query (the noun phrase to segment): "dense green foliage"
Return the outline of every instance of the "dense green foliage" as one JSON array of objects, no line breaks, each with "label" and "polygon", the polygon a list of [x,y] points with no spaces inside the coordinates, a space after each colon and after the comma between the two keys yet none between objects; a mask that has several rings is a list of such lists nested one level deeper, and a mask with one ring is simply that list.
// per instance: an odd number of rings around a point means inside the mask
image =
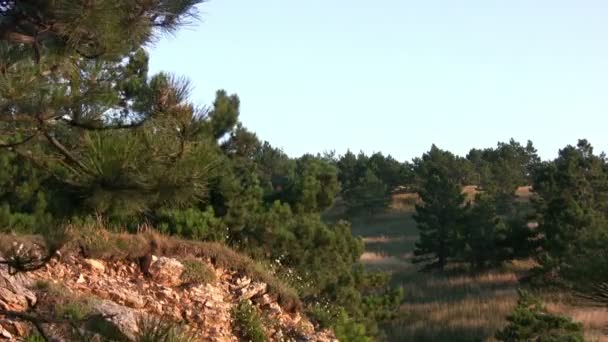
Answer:
[{"label": "dense green foliage", "polygon": [[[528,205],[516,201],[515,191],[520,184],[525,181],[525,172],[521,170],[533,167],[528,165],[530,158],[516,159],[522,162],[517,180],[483,188],[468,202],[462,189],[468,177],[462,177],[470,167],[469,162],[433,145],[430,151],[415,161],[414,168],[421,203],[417,205],[414,217],[420,231],[420,238],[416,246],[414,262],[425,262],[425,268],[444,268],[448,262],[463,262],[477,269],[500,265],[506,261],[531,255],[538,244],[534,241],[537,233],[528,227],[528,217],[531,213]],[[491,149],[484,150],[485,155],[501,155],[505,149],[509,151],[518,144],[512,141],[509,145],[499,143],[498,152]],[[489,158],[477,160],[496,172],[495,163],[503,165],[504,159],[498,158],[496,162]],[[517,163],[512,161],[514,168]]]},{"label": "dense green foliage", "polygon": [[475,184],[485,191],[492,193],[507,195],[513,195],[518,186],[522,186],[529,185],[531,180],[531,174],[540,160],[531,141],[527,142],[525,147],[512,139],[507,143],[499,143],[495,149],[489,148],[481,150],[477,149],[472,149],[467,156],[467,160],[470,161],[474,173],[469,181],[471,184]]},{"label": "dense green foliage", "polygon": [[419,194],[423,204],[416,205],[416,213],[414,217],[420,231],[420,238],[415,251],[415,262],[428,262],[430,267],[444,268],[449,258],[454,255],[456,247],[454,243],[457,239],[458,228],[462,221],[465,213],[463,208],[464,196],[461,192],[461,185],[452,168],[458,161],[455,156],[448,152],[438,149],[434,144],[430,151],[417,161],[415,167],[416,173],[420,178],[421,184]]},{"label": "dense green foliage", "polygon": [[247,301],[240,301],[234,308],[232,314],[235,328],[238,335],[242,340],[253,342],[262,342],[269,341],[265,333],[261,319],[253,306]]},{"label": "dense green foliage", "polygon": [[496,337],[499,341],[512,342],[534,341],[551,342],[584,342],[582,325],[573,321],[569,318],[549,313],[538,299],[524,291],[520,291],[520,296],[518,304],[513,313],[507,319],[509,323],[506,327],[496,333]]},{"label": "dense green foliage", "polygon": [[594,284],[608,281],[608,257],[605,247],[608,241],[608,165],[604,155],[594,155],[592,146],[586,140],[580,140],[577,146],[568,146],[560,151],[557,159],[552,162],[543,163],[534,174],[534,189],[539,195],[539,199],[536,203],[540,224],[539,229],[543,233],[542,250],[538,258],[545,271],[556,271],[562,276],[573,281],[576,285],[586,287]]},{"label": "dense green foliage", "polygon": [[385,209],[391,201],[391,194],[398,186],[405,186],[411,183],[412,174],[409,165],[397,161],[389,155],[385,157],[382,153],[376,153],[368,157],[362,152],[355,156],[352,152],[348,151],[345,155],[341,156],[335,163],[339,171],[338,177],[341,185],[341,195],[348,209],[350,214],[357,214],[364,213],[371,215]]}]

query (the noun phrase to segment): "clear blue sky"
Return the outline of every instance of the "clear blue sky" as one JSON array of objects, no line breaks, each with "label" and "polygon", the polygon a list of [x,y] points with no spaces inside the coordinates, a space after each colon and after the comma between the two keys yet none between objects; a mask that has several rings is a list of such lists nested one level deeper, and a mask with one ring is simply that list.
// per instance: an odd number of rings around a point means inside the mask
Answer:
[{"label": "clear blue sky", "polygon": [[512,137],[522,142],[531,139],[544,159],[555,157],[559,149],[584,137],[591,141],[598,152],[608,149],[608,0],[442,0],[307,0],[212,0],[201,6],[202,21],[155,45],[151,52],[151,71],[162,70],[189,77],[195,86],[193,102],[211,104],[216,90],[222,88],[239,95],[241,102],[241,120],[244,125],[292,156],[334,150],[340,154],[347,150],[389,153],[400,160],[408,160],[428,150],[432,143],[464,156],[471,147],[488,147]]}]

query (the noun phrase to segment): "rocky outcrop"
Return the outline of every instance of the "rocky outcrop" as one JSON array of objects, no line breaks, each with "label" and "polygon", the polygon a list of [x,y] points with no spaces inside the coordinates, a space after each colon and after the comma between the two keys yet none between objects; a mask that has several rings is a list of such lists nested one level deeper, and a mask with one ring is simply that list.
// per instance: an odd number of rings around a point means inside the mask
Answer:
[{"label": "rocky outcrop", "polygon": [[[127,340],[133,340],[138,332],[142,317],[162,317],[184,325],[201,341],[238,341],[231,317],[232,310],[241,300],[250,300],[260,314],[274,324],[265,328],[270,341],[335,341],[331,332],[318,329],[299,313],[290,313],[282,308],[268,291],[268,285],[231,270],[216,268],[206,260],[198,260],[215,271],[217,281],[204,284],[181,284],[181,277],[185,266],[177,259],[163,257],[155,258],[149,269],[149,277],[145,277],[135,263],[95,260],[69,256],[60,261],[53,261],[40,270],[17,276],[9,275],[5,269],[0,269],[0,309],[23,312],[33,312],[39,307],[52,306],[53,296],[42,295],[39,290],[32,290],[34,283],[46,282],[63,286],[67,292],[80,296],[91,303],[92,317],[97,317]],[[22,322],[0,316],[0,340],[15,340],[26,335],[31,328]],[[37,300],[43,304],[34,306]]]},{"label": "rocky outcrop", "polygon": [[122,335],[121,337],[130,340],[135,340],[135,336],[139,331],[138,323],[141,318],[142,320],[142,314],[131,308],[117,304],[111,301],[105,300],[94,303],[92,310],[99,314],[98,319],[103,320],[107,325],[105,329],[114,329],[114,335]]},{"label": "rocky outcrop", "polygon": [[[10,311],[22,313],[28,310],[36,304],[36,294],[27,287],[32,283],[30,279],[22,275],[18,275],[14,276],[9,274],[7,268],[1,266],[0,271],[0,310]],[[28,330],[25,323],[0,317],[0,339],[12,340],[27,333]]]}]

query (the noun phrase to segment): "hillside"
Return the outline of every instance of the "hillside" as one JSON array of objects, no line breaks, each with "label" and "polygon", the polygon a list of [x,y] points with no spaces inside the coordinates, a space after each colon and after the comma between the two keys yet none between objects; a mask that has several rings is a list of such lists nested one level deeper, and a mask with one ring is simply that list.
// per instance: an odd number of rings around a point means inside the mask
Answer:
[{"label": "hillside", "polygon": [[[0,319],[0,340],[20,341],[37,333],[32,322],[38,322],[49,339],[64,341],[78,340],[74,329],[78,326],[79,335],[85,334],[84,330],[98,333],[117,341],[169,341],[159,337],[166,334],[185,337],[174,341],[194,340],[199,341],[335,341],[331,332],[318,329],[300,312],[299,301],[286,286],[267,273],[250,259],[217,244],[198,244],[164,238],[161,242],[163,251],[152,257],[148,276],[143,275],[134,257],[147,248],[139,244],[148,242],[149,236],[139,235],[100,233],[105,239],[90,239],[94,243],[84,248],[104,247],[102,256],[91,249],[87,257],[78,253],[74,243],[67,243],[58,256],[38,270],[12,275],[4,264],[0,270],[0,309],[13,312]],[[2,243],[5,256],[16,250],[23,255],[32,253],[34,237],[2,236]],[[189,251],[187,257],[178,250]],[[110,243],[114,244],[114,249],[108,247]]]},{"label": "hillside", "polygon": [[[353,220],[353,233],[362,237],[365,243],[365,252],[360,259],[369,269],[387,271],[392,274],[392,285],[404,287],[406,299],[401,308],[401,316],[388,327],[388,336],[390,341],[494,341],[494,333],[506,324],[506,316],[511,313],[517,302],[517,289],[525,285],[519,281],[535,264],[530,260],[517,260],[509,263],[502,268],[474,274],[459,272],[419,272],[419,267],[411,262],[416,242],[419,234],[412,216],[418,195],[410,193],[393,195],[391,206],[386,212],[370,217],[362,217]],[[590,304],[565,292],[547,289],[541,295],[550,311],[566,315],[583,324],[588,341],[608,341],[608,334],[605,323],[608,318],[608,308]],[[520,187],[517,192],[518,201],[528,201],[532,195],[529,187]],[[470,198],[474,198],[474,187],[466,187],[462,190]]]}]

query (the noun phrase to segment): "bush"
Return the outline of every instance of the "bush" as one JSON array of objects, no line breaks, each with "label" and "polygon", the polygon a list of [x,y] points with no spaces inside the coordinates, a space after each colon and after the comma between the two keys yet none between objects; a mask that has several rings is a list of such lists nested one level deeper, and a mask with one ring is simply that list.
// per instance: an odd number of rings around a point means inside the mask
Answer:
[{"label": "bush", "polygon": [[234,308],[232,313],[235,331],[236,334],[243,340],[253,342],[264,342],[268,341],[266,334],[263,328],[262,322],[257,312],[249,301],[241,301]]},{"label": "bush", "polygon": [[172,209],[159,211],[157,215],[157,227],[162,233],[181,236],[186,238],[198,240],[213,241],[224,241],[226,238],[227,229],[221,219],[215,216],[213,208],[209,207],[204,211],[192,208],[182,210]]},{"label": "bush", "polygon": [[549,342],[580,342],[584,341],[582,324],[572,321],[570,318],[549,313],[538,299],[524,291],[520,291],[520,296],[517,306],[512,315],[506,317],[509,323],[504,329],[497,332],[495,336],[499,341],[512,342],[528,341]]},{"label": "bush", "polygon": [[92,314],[92,308],[89,302],[85,300],[77,300],[77,299],[71,302],[62,303],[57,306],[57,313],[58,318],[62,318],[67,319],[73,321],[81,321],[88,317],[88,316]]},{"label": "bush", "polygon": [[24,342],[46,342],[46,340],[40,335],[36,332],[32,332],[32,333],[25,337],[23,341]]},{"label": "bush", "polygon": [[181,276],[183,284],[205,284],[213,282],[216,280],[216,275],[213,269],[212,269],[204,263],[199,260],[192,258],[190,258],[183,261],[182,263],[184,266],[184,271]]},{"label": "bush", "polygon": [[344,342],[371,342],[371,338],[367,337],[365,326],[357,322],[348,316],[348,314],[342,309],[337,316],[337,320],[334,326],[334,331],[336,336],[339,341]]},{"label": "bush", "polygon": [[138,320],[138,329],[139,331],[135,338],[135,342],[192,342],[196,340],[186,332],[184,328],[168,320],[154,317],[155,318],[150,317],[144,318],[143,317]]}]

